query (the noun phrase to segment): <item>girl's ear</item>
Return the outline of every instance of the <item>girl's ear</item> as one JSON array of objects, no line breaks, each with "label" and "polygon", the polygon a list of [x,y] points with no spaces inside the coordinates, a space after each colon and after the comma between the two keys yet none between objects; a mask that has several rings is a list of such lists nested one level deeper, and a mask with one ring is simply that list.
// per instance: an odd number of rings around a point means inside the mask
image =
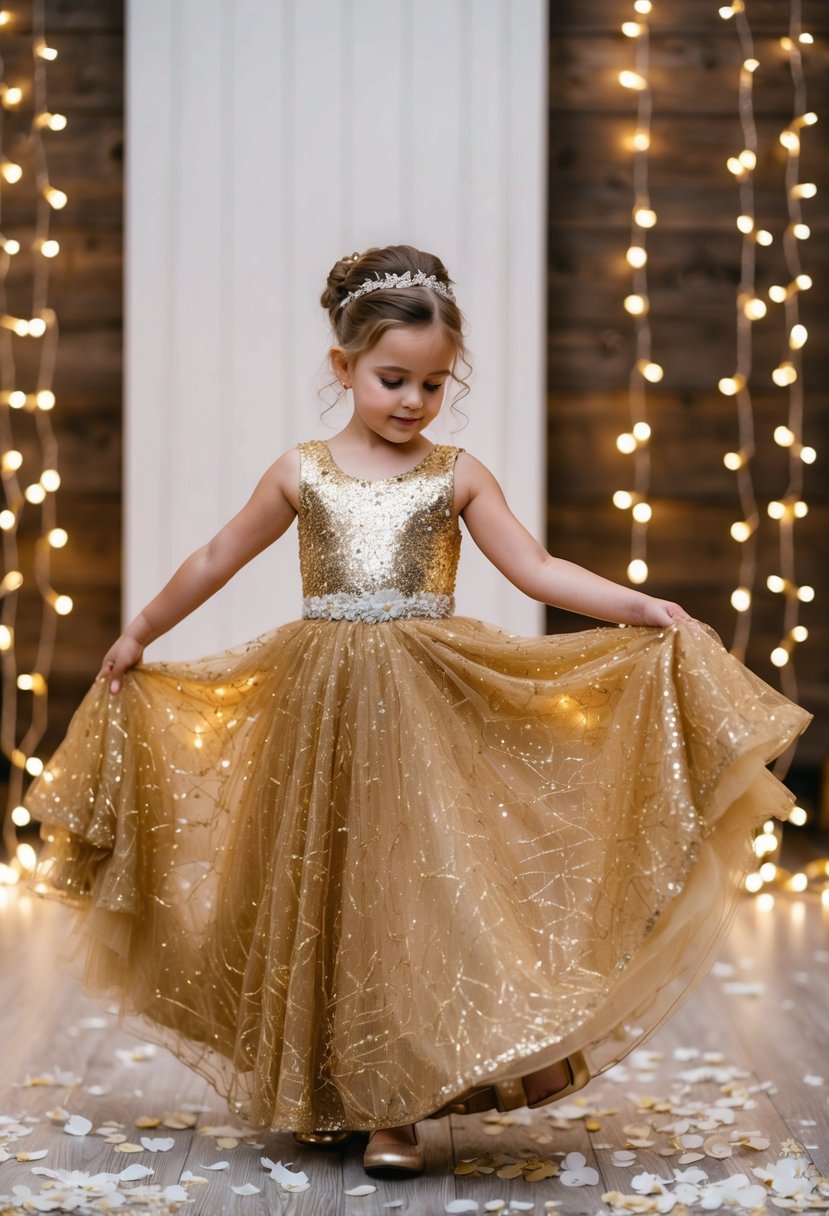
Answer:
[{"label": "girl's ear", "polygon": [[340,382],[346,387],[350,381],[348,361],[343,348],[339,346],[332,346],[329,351],[329,359],[333,373]]}]

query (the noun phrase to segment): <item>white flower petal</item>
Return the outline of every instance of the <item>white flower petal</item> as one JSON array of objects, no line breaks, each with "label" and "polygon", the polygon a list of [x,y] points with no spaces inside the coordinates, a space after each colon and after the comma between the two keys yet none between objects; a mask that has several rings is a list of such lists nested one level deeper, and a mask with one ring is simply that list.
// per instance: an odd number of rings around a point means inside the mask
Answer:
[{"label": "white flower petal", "polygon": [[236,1195],[245,1196],[261,1193],[261,1189],[250,1183],[248,1183],[238,1186],[233,1186],[230,1188]]},{"label": "white flower petal", "polygon": [[72,1114],[62,1129],[67,1133],[76,1136],[85,1136],[93,1127],[92,1121],[79,1114]]}]

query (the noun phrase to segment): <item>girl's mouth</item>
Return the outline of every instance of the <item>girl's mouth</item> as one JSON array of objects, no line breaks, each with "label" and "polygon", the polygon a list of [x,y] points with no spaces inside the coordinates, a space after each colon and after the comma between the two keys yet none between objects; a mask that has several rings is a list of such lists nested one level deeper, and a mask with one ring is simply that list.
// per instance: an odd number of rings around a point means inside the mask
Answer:
[{"label": "girl's mouth", "polygon": [[406,426],[412,426],[421,420],[418,418],[401,418],[396,416],[392,416],[392,420]]}]

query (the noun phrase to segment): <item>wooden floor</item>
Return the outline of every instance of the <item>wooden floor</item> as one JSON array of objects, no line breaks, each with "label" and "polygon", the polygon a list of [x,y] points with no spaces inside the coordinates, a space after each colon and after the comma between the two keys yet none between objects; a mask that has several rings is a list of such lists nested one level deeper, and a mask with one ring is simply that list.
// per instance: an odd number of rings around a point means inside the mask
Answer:
[{"label": "wooden floor", "polygon": [[[399,1211],[425,1216],[452,1210],[584,1214],[624,1210],[623,1195],[637,1195],[635,1211],[657,1210],[652,1173],[671,1180],[678,1170],[703,1170],[711,1181],[742,1173],[753,1187],[764,1185],[751,1171],[802,1153],[825,1176],[829,1171],[829,914],[815,898],[778,895],[771,909],[746,896],[723,957],[690,1002],[648,1042],[648,1049],[596,1080],[575,1099],[532,1111],[427,1121],[417,1127],[428,1158],[424,1176],[398,1183],[369,1179],[362,1170],[363,1134],[340,1153],[299,1149],[289,1131],[262,1133],[240,1127],[208,1085],[167,1053],[123,1033],[108,1010],[88,998],[52,961],[71,914],[58,904],[0,889],[0,1045],[0,1196],[0,1213],[27,1211],[25,1186],[37,1194],[54,1181],[33,1169],[116,1173],[143,1165],[153,1173],[120,1183],[120,1192],[146,1186],[119,1209],[123,1213],[188,1211],[213,1216],[291,1212],[291,1216],[347,1216]],[[716,1205],[699,1172],[678,1185],[676,1212],[709,1210]],[[288,1194],[260,1163],[263,1157],[307,1174],[309,1189]],[[727,1210],[745,1212],[768,1201],[768,1213],[777,1212],[771,1183],[751,1201]],[[163,1188],[178,1185],[187,1171],[200,1180],[185,1182],[191,1202],[182,1204]],[[87,1135],[73,1135],[63,1129],[70,1113],[92,1121]],[[819,1184],[807,1182],[794,1187],[811,1193],[797,1210],[813,1210]],[[83,1213],[108,1210],[91,1190]],[[142,1148],[141,1138],[173,1142],[171,1147]],[[377,1188],[366,1195],[347,1195],[348,1189],[367,1185]],[[230,1189],[249,1184],[260,1190],[240,1197]],[[46,1155],[21,1162],[19,1153]],[[619,1192],[615,1200],[601,1201],[605,1192]],[[77,1194],[78,1175],[65,1192]],[[524,1175],[552,1173],[533,1182]],[[821,1205],[829,1207],[829,1183]],[[627,1149],[629,1163],[615,1155]]]}]

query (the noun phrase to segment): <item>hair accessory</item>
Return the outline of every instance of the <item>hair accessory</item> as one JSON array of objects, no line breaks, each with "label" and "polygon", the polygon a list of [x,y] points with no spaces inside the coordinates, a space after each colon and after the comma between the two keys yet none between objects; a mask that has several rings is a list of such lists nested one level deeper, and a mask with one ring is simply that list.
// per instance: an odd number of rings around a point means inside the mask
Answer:
[{"label": "hair accessory", "polygon": [[354,300],[364,295],[380,289],[403,288],[414,286],[423,286],[454,302],[455,297],[451,289],[433,275],[427,276],[421,269],[414,273],[407,271],[402,275],[387,273],[384,278],[369,279],[365,281],[356,289],[347,295],[340,304],[338,311]]}]

